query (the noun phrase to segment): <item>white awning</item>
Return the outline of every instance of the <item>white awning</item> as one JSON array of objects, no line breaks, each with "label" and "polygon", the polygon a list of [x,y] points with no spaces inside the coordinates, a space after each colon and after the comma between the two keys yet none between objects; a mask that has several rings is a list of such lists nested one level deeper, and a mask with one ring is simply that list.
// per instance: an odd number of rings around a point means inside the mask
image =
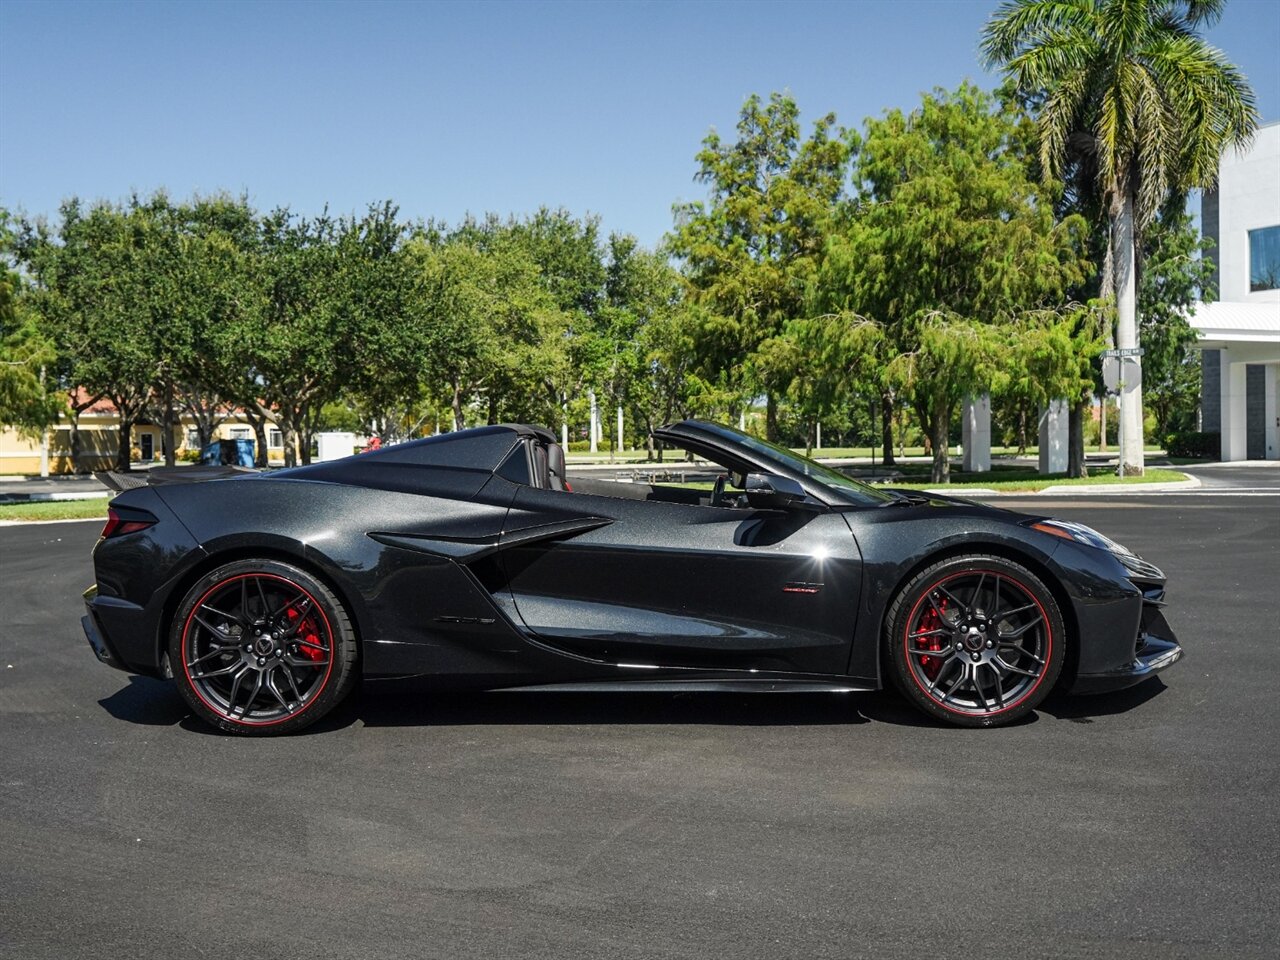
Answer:
[{"label": "white awning", "polygon": [[1201,341],[1221,342],[1280,343],[1280,301],[1272,302],[1206,302],[1197,303],[1190,318],[1190,324],[1197,332]]}]

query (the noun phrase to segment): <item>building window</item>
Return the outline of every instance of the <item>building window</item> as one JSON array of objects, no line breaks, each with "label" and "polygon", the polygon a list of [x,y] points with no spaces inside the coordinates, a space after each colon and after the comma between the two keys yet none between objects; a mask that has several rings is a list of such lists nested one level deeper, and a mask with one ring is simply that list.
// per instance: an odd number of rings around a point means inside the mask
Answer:
[{"label": "building window", "polygon": [[1250,263],[1250,291],[1258,291],[1280,289],[1280,225],[1248,231]]},{"label": "building window", "polygon": [[244,440],[251,439],[252,435],[251,429],[247,428],[232,428],[230,431],[230,435],[231,439],[240,440]]},{"label": "building window", "polygon": [[188,428],[186,432],[186,446],[193,449],[197,447],[199,443],[199,433],[198,429],[192,428]]},{"label": "building window", "polygon": [[283,446],[282,431],[278,429],[273,429],[269,430],[268,443],[269,448],[282,448]]}]

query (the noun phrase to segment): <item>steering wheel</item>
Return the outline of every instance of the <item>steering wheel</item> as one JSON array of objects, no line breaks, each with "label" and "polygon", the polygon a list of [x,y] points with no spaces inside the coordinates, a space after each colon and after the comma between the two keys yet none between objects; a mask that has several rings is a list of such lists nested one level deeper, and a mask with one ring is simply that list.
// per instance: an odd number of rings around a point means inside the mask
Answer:
[{"label": "steering wheel", "polygon": [[720,474],[715,479],[711,496],[710,505],[713,507],[723,506],[724,493],[728,475]]}]

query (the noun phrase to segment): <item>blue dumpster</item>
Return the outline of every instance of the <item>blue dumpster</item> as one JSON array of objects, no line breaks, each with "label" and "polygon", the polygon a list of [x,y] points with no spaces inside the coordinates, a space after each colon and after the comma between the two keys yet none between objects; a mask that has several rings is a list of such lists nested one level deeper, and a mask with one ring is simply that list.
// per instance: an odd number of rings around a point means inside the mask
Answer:
[{"label": "blue dumpster", "polygon": [[254,441],[249,439],[232,439],[230,440],[214,440],[201,451],[200,465],[221,465],[254,467]]}]

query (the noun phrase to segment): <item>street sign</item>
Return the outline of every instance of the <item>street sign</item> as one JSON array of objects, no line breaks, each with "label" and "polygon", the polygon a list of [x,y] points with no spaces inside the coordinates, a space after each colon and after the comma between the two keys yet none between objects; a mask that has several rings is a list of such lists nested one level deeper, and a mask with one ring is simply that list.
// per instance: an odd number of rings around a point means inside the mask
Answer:
[{"label": "street sign", "polygon": [[1140,385],[1142,381],[1142,368],[1133,355],[1115,356],[1122,351],[1111,350],[1103,353],[1101,362],[1103,381],[1107,393],[1115,394],[1120,392],[1122,382],[1130,386]]},{"label": "street sign", "polygon": [[1102,351],[1101,358],[1117,358],[1140,357],[1145,354],[1144,348],[1138,347],[1132,347],[1130,348],[1119,348]]},{"label": "street sign", "polygon": [[1104,356],[1102,363],[1102,371],[1104,384],[1107,392],[1113,394],[1119,392],[1119,368],[1120,364],[1117,358]]}]

